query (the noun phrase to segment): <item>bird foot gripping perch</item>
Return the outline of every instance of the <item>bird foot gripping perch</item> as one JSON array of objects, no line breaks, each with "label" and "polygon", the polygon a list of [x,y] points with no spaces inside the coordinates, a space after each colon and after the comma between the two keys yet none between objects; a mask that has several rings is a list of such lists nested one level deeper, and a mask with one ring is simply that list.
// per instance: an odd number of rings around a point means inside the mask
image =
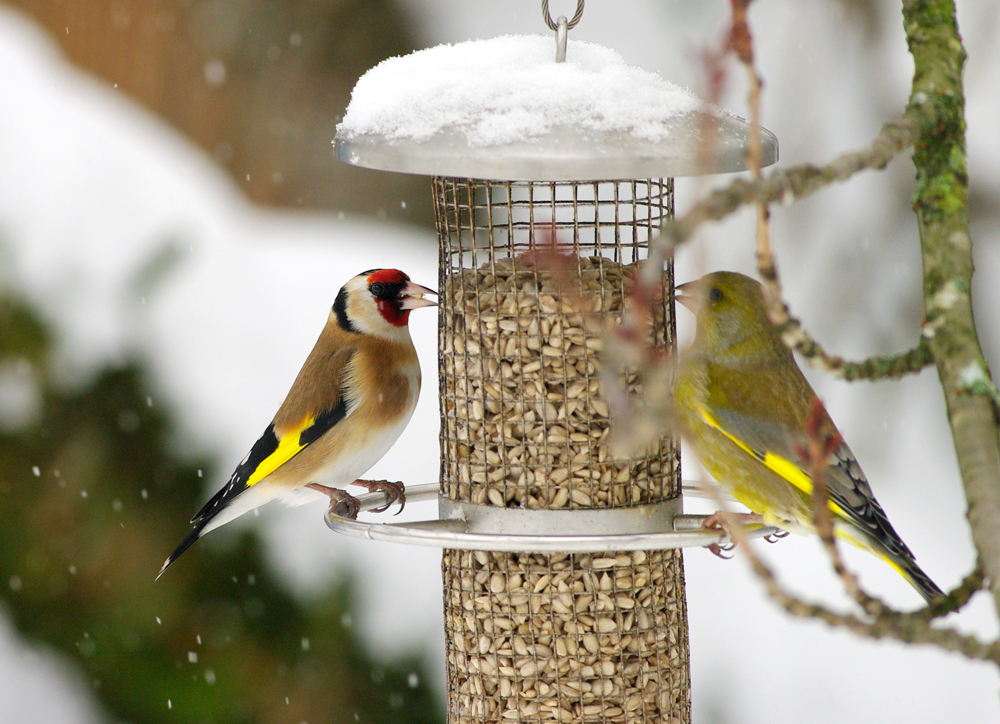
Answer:
[{"label": "bird foot gripping perch", "polygon": [[[357,516],[361,509],[361,502],[358,498],[343,490],[313,483],[305,486],[329,496],[331,500],[329,513],[350,520],[356,520]],[[371,494],[380,491],[385,493],[387,501],[381,506],[370,510],[370,512],[378,513],[386,511],[392,504],[398,502],[400,506],[397,515],[405,508],[406,499],[405,490],[403,483],[385,480],[371,481],[358,479],[351,484],[366,488]]]},{"label": "bird foot gripping perch", "polygon": [[[711,543],[705,547],[718,557],[727,560],[733,557],[730,553],[735,549],[737,541],[733,529],[737,526],[763,525],[763,516],[755,513],[738,513],[723,511],[718,511],[704,518],[703,528],[707,530],[722,530],[728,538],[727,542]],[[782,537],[779,533],[773,533],[763,537],[770,542],[774,542],[777,538]]]},{"label": "bird foot gripping perch", "polygon": [[[704,527],[705,515],[681,513],[681,499],[624,508],[555,511],[499,507],[461,503],[440,497],[438,482],[408,486],[407,500],[414,503],[437,502],[439,509],[437,518],[401,523],[374,523],[358,521],[338,514],[333,505],[326,515],[327,526],[335,532],[355,538],[466,550],[568,552],[623,551],[707,546],[724,543],[725,531]],[[358,496],[361,511],[385,510],[393,493],[377,485],[374,491]],[[777,533],[775,528],[755,523],[742,529],[742,538],[756,538]],[[705,497],[700,484],[685,481],[682,487],[685,496]]]}]

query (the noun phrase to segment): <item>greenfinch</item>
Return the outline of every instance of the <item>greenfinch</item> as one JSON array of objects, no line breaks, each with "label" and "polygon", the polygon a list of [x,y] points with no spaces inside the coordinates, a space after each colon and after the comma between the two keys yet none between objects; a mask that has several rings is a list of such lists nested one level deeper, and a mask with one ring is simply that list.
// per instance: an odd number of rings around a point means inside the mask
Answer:
[{"label": "greenfinch", "polygon": [[680,359],[674,379],[674,403],[678,426],[706,470],[730,493],[766,523],[791,532],[815,532],[810,446],[819,436],[831,453],[826,460],[825,479],[835,534],[887,561],[929,602],[944,593],[918,566],[911,552],[892,527],[855,458],[768,317],[761,284],[746,276],[731,272],[716,272],[678,287],[678,300],[696,314],[695,338],[689,350]]}]

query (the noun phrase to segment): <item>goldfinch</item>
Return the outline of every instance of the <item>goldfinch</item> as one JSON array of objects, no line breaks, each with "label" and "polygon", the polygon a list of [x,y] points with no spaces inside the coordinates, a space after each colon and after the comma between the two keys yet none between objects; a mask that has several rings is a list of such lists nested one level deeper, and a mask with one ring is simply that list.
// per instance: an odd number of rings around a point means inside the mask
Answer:
[{"label": "goldfinch", "polygon": [[830,442],[832,449],[825,477],[835,534],[883,559],[907,579],[928,602],[944,594],[916,564],[914,556],[890,524],[854,456],[768,318],[761,285],[751,278],[733,272],[717,272],[678,287],[678,300],[696,314],[695,340],[679,362],[674,381],[674,406],[678,424],[702,465],[726,490],[768,524],[793,532],[814,532],[813,487],[807,451],[811,441],[806,426],[810,414],[824,442]]},{"label": "goldfinch", "polygon": [[164,563],[157,578],[202,535],[276,498],[293,504],[309,501],[298,499],[304,488],[329,496],[331,505],[351,519],[357,516],[358,500],[336,486],[352,484],[387,492],[389,501],[382,511],[394,502],[406,503],[401,484],[358,479],[384,455],[403,431],[415,408],[421,381],[419,364],[408,328],[409,311],[436,304],[423,296],[437,292],[411,282],[406,274],[396,269],[374,269],[355,276],[339,291],[322,333],[270,424],[221,490],[191,519],[194,528]]}]

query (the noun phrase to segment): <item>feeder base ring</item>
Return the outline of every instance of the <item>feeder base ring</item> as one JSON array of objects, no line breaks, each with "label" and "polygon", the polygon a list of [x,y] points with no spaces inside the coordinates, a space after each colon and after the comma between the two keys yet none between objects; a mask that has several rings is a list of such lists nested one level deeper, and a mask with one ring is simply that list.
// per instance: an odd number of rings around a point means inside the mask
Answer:
[{"label": "feeder base ring", "polygon": [[567,509],[544,509],[506,508],[455,501],[444,497],[438,497],[439,517],[443,520],[464,520],[468,533],[506,535],[537,535],[541,530],[546,535],[574,536],[655,533],[671,530],[674,518],[681,513],[682,503],[681,496],[666,501],[630,507]]},{"label": "feeder base ring", "polygon": [[[349,537],[452,549],[510,552],[568,552],[656,550],[724,544],[730,540],[724,531],[701,528],[707,516],[681,514],[681,497],[666,502],[625,508],[558,510],[524,510],[460,503],[439,497],[439,484],[430,483],[406,487],[407,503],[437,500],[442,517],[434,520],[399,523],[372,523],[342,518],[329,510],[325,517],[327,526],[335,532]],[[387,499],[383,491],[358,496],[363,512],[383,506]],[[746,538],[758,538],[782,532],[777,528],[756,524],[742,527]]]}]

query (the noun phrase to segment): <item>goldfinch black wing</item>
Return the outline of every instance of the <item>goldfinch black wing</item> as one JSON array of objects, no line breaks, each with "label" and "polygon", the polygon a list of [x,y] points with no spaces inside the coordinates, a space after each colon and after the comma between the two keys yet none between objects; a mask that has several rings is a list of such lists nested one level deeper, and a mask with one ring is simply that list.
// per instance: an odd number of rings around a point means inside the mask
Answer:
[{"label": "goldfinch black wing", "polygon": [[[315,442],[346,418],[350,410],[350,392],[346,388],[346,369],[354,354],[354,348],[346,348],[325,356],[320,362],[326,369],[325,377],[331,383],[325,393],[325,407],[317,412],[306,408],[292,418],[297,422],[287,423],[294,408],[303,376],[301,372],[275,419],[271,422],[243,460],[236,468],[226,485],[215,494],[190,521],[195,527],[165,562],[157,578],[202,535],[230,520],[226,515],[224,520],[218,517],[240,496]],[[303,372],[314,362],[315,350],[303,367]]]},{"label": "goldfinch black wing", "polygon": [[228,482],[190,521],[195,524],[209,521],[233,499],[272,473],[310,445],[347,416],[348,402],[345,396],[340,396],[334,406],[323,411],[317,416],[304,418],[298,427],[286,431],[279,437],[272,422],[254,445],[245,459],[239,464]]}]

